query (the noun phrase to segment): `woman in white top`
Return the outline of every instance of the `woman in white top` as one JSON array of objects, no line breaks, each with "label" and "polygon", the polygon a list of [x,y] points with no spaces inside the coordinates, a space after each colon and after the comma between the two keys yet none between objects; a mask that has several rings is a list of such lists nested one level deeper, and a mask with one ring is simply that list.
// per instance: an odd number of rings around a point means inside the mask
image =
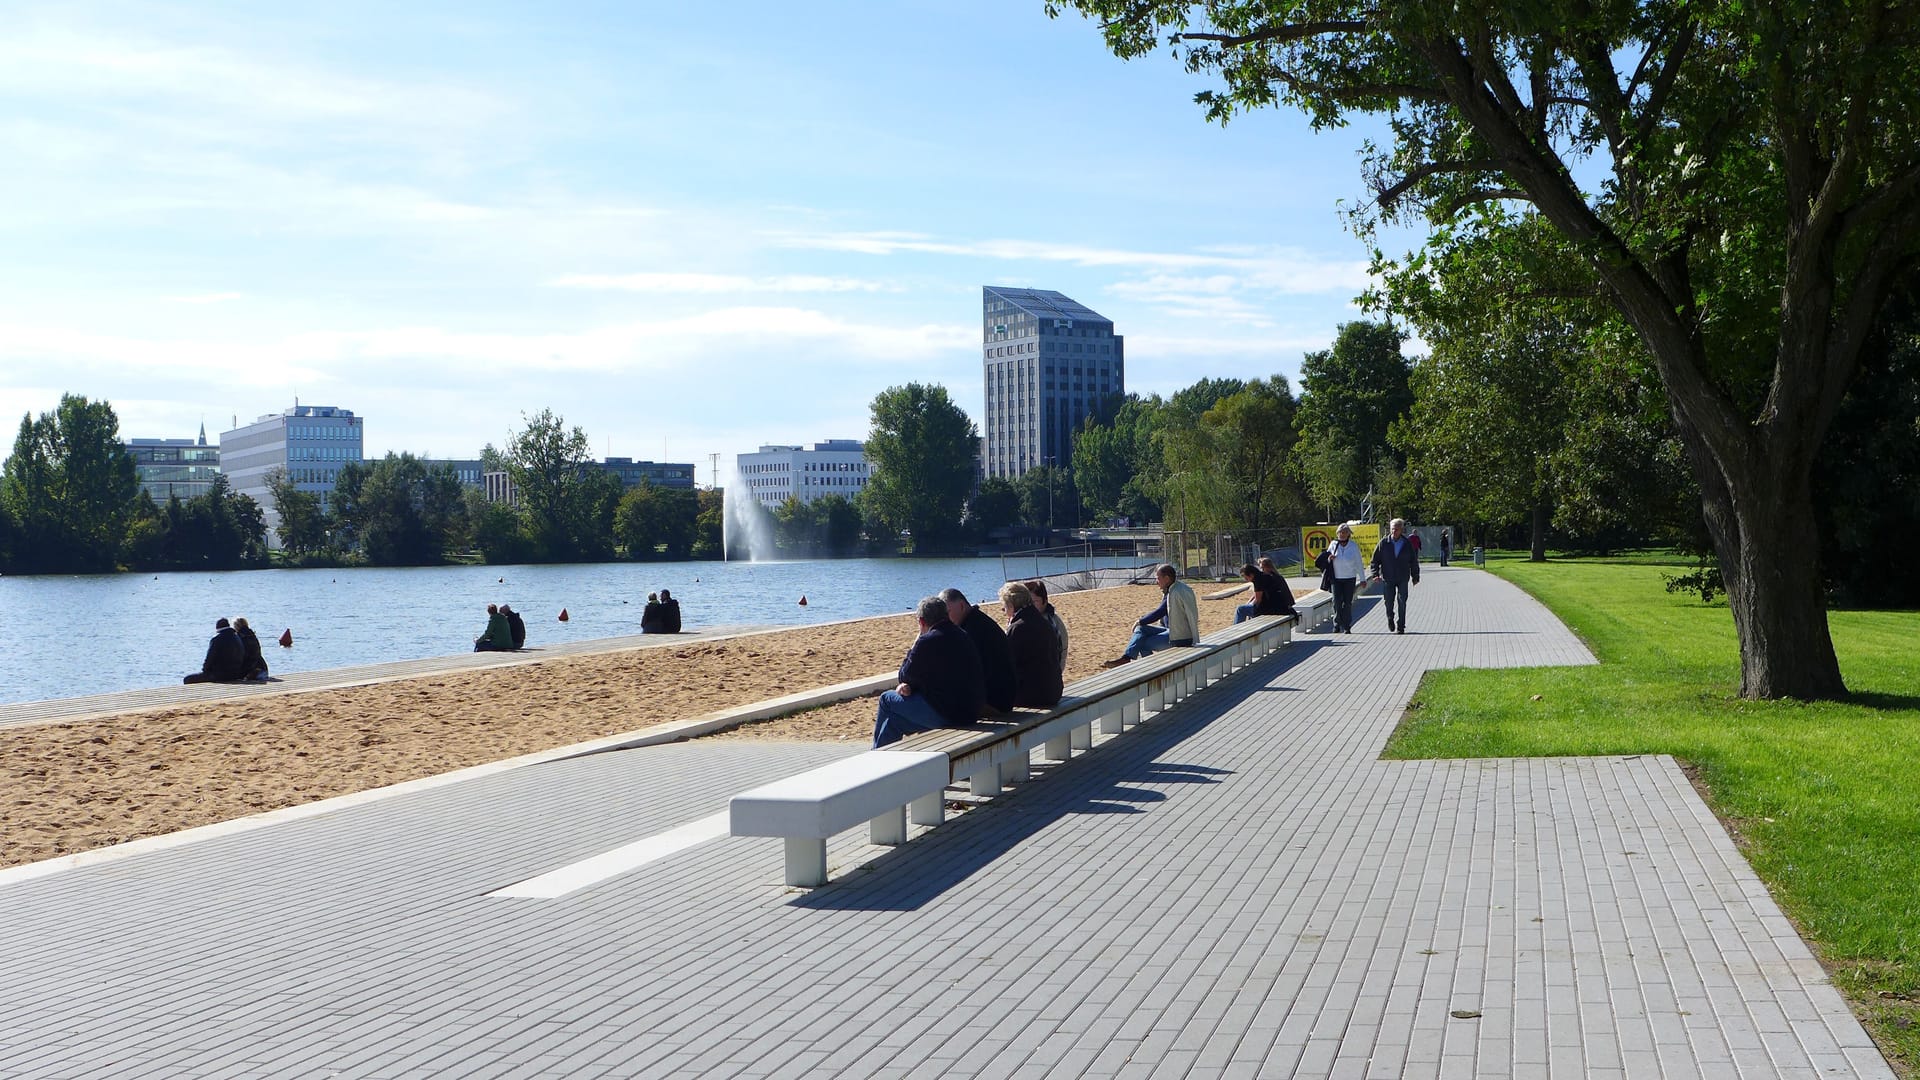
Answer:
[{"label": "woman in white top", "polygon": [[1365,560],[1358,543],[1353,540],[1351,528],[1344,523],[1338,530],[1336,541],[1326,549],[1330,562],[1331,588],[1334,601],[1336,633],[1352,633],[1352,605],[1358,581],[1365,572]]}]

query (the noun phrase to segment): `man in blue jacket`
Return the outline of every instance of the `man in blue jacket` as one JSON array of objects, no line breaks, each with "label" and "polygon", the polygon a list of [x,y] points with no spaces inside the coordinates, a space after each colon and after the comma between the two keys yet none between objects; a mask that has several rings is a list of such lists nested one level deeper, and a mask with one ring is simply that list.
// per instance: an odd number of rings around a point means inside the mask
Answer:
[{"label": "man in blue jacket", "polygon": [[1404,633],[1406,629],[1407,605],[1410,584],[1418,584],[1420,576],[1417,546],[1405,534],[1405,521],[1396,517],[1389,523],[1390,535],[1379,542],[1372,556],[1371,571],[1373,578],[1384,583],[1385,608],[1390,632]]},{"label": "man in blue jacket", "polygon": [[900,666],[897,688],[882,693],[876,712],[874,742],[876,748],[896,742],[908,734],[948,726],[966,726],[979,717],[984,700],[984,682],[979,654],[969,636],[949,619],[947,603],[940,596],[923,597],[916,610],[921,632]]}]

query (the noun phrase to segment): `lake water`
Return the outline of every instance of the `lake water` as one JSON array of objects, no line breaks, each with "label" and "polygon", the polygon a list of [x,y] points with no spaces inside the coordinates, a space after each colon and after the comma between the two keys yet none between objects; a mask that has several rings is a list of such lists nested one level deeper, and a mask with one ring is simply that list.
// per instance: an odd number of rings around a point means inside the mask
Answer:
[{"label": "lake water", "polygon": [[[529,646],[636,634],[647,594],[666,587],[680,600],[685,628],[749,624],[805,625],[910,610],[921,596],[956,586],[977,602],[991,598],[1003,579],[999,558],[433,567],[429,568],[280,570],[242,572],[0,577],[0,703],[15,703],[177,684],[184,673],[198,670],[217,617],[247,617],[275,675],[466,652],[486,624],[485,604],[508,602],[526,619]],[[1021,577],[1086,568],[1086,559],[1008,561],[1005,571]],[[274,643],[289,628],[295,641],[289,650]],[[1099,565],[1133,565],[1140,560],[1118,558]]]}]

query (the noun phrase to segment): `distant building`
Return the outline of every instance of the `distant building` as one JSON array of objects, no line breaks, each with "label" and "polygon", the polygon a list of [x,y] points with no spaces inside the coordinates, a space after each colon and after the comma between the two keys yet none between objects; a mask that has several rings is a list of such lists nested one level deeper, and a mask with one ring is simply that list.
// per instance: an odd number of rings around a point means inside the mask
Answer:
[{"label": "distant building", "polygon": [[776,506],[792,495],[805,504],[835,493],[851,500],[868,482],[871,470],[865,458],[863,443],[857,440],[833,439],[815,443],[811,450],[798,445],[763,445],[758,452],[738,455],[736,459],[736,479],[761,505]]},{"label": "distant building", "polygon": [[1073,433],[1110,398],[1124,393],[1124,338],[1114,333],[1112,321],[1056,291],[983,286],[983,358],[986,408],[984,474],[1013,479],[1042,464],[1071,467]]},{"label": "distant building", "polygon": [[421,463],[431,470],[443,467],[450,468],[459,482],[463,487],[479,489],[483,488],[485,471],[482,459],[444,459],[422,458]]},{"label": "distant building", "polygon": [[619,475],[624,488],[630,489],[639,485],[643,480],[654,487],[690,490],[695,487],[695,466],[690,463],[657,463],[649,461],[634,461],[629,457],[610,457],[603,461],[591,463],[592,467]]},{"label": "distant building", "polygon": [[252,496],[260,505],[267,520],[269,544],[278,547],[278,520],[266,477],[276,468],[284,468],[299,490],[318,494],[323,509],[328,509],[338,473],[344,465],[364,461],[364,420],[348,410],[330,406],[295,406],[280,413],[264,415],[252,424],[221,433],[221,466],[237,492]]},{"label": "distant building", "polygon": [[158,503],[165,504],[173,495],[184,500],[209,492],[220,473],[220,448],[208,444],[203,423],[197,439],[131,439],[124,445],[134,461],[140,485]]}]

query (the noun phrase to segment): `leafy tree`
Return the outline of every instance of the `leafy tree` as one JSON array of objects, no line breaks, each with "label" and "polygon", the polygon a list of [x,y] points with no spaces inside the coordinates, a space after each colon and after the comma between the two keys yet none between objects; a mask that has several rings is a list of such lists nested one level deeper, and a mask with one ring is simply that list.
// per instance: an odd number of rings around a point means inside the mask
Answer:
[{"label": "leafy tree", "polygon": [[982,535],[991,530],[1009,527],[1019,523],[1021,511],[1021,495],[1013,482],[1004,477],[985,477],[968,501],[966,515],[967,523],[976,535]]},{"label": "leafy tree", "polygon": [[1490,202],[1529,202],[1574,248],[1590,275],[1650,352],[1702,498],[1703,517],[1718,554],[1741,647],[1743,697],[1828,698],[1846,692],[1825,620],[1821,576],[1805,557],[1819,543],[1811,480],[1819,449],[1859,365],[1875,320],[1920,245],[1920,83],[1910,76],[1920,58],[1914,7],[1881,2],[1701,5],[1670,2],[1411,5],[1071,0],[1099,20],[1114,51],[1131,58],[1169,43],[1191,70],[1220,73],[1226,87],[1200,95],[1213,119],[1280,103],[1305,109],[1319,125],[1340,124],[1350,110],[1394,113],[1394,144],[1377,155],[1369,173],[1383,215],[1421,213],[1444,230],[1472,230],[1472,208]]},{"label": "leafy tree", "polygon": [[615,535],[631,558],[643,560],[662,558],[678,560],[688,558],[696,541],[699,504],[696,492],[657,487],[645,480],[624,494],[618,506],[615,518]]},{"label": "leafy tree", "polygon": [[434,565],[441,563],[455,533],[463,532],[465,509],[458,481],[449,466],[430,467],[409,453],[389,454],[366,469],[355,504],[361,541],[368,563],[385,566]]},{"label": "leafy tree", "polygon": [[[543,558],[563,560],[594,557],[604,549],[610,555],[614,513],[619,500],[618,478],[591,467],[591,448],[585,432],[577,426],[568,431],[563,420],[548,409],[526,418],[526,427],[511,437],[506,453],[506,466],[524,512],[528,534]],[[610,490],[603,481],[612,479],[614,487]]]},{"label": "leafy tree", "polygon": [[362,497],[365,484],[372,467],[365,462],[347,462],[336,472],[333,490],[323,503],[323,512],[329,527],[330,545],[341,551],[351,551],[362,547],[362,535],[366,524]]},{"label": "leafy tree", "polygon": [[67,394],[52,413],[23,417],[11,456],[0,473],[0,501],[5,503],[19,534],[16,563],[32,571],[107,571],[115,568],[139,492],[136,469],[119,436],[117,416],[110,404]]},{"label": "leafy tree", "polygon": [[1405,414],[1412,404],[1408,363],[1400,352],[1406,333],[1385,323],[1364,321],[1341,324],[1331,349],[1306,354],[1302,367],[1302,389],[1297,412],[1300,432],[1299,469],[1316,504],[1332,509],[1357,507],[1367,492],[1375,488],[1382,470],[1401,463],[1388,438],[1391,425]]},{"label": "leafy tree", "polygon": [[716,487],[697,491],[698,512],[695,522],[695,529],[691,555],[695,559],[714,559],[722,557],[724,539],[724,509],[725,489]]},{"label": "leafy tree", "polygon": [[290,556],[298,557],[322,550],[327,544],[327,519],[321,508],[321,501],[318,495],[300,489],[283,466],[268,471],[265,480],[279,524],[276,528],[283,550]]},{"label": "leafy tree", "polygon": [[882,391],[872,402],[872,426],[865,446],[874,471],[861,496],[868,509],[893,531],[910,530],[917,552],[946,546],[956,531],[973,478],[977,432],[962,410],[952,402],[944,387],[912,383]]},{"label": "leafy tree", "polygon": [[1296,522],[1303,516],[1304,500],[1291,478],[1298,435],[1295,428],[1296,404],[1285,379],[1277,375],[1267,380],[1253,380],[1236,392],[1219,400],[1201,416],[1200,427],[1211,447],[1219,476],[1224,483],[1225,515],[1235,526],[1257,534],[1286,522]]},{"label": "leafy tree", "polygon": [[1063,521],[1068,519],[1068,511],[1072,503],[1072,482],[1069,472],[1054,466],[1042,465],[1030,469],[1012,482],[1019,499],[1019,516],[1022,523],[1035,529],[1056,527]]},{"label": "leafy tree", "polygon": [[828,552],[837,555],[845,555],[855,550],[858,544],[862,523],[861,514],[852,501],[835,492],[822,497],[813,503],[814,516]]},{"label": "leafy tree", "polygon": [[1159,495],[1166,473],[1160,435],[1168,405],[1156,395],[1145,399],[1130,395],[1113,410],[1110,422],[1090,425],[1076,435],[1073,466],[1076,485],[1084,502],[1084,518],[1102,522],[1120,515],[1141,523],[1157,519],[1161,514]]}]

